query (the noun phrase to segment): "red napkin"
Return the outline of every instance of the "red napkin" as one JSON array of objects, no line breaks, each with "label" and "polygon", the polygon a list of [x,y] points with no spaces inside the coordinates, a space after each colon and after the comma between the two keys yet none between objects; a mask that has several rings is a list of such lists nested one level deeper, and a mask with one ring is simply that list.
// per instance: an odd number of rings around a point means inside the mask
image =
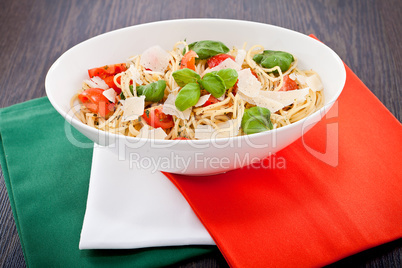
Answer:
[{"label": "red napkin", "polygon": [[248,167],[215,176],[191,177],[181,175],[165,174],[178,187],[213,238],[231,267],[301,267],[322,266],[370,248],[402,237],[402,174],[400,167],[402,156],[402,126],[346,65],[347,78],[345,87],[338,101],[323,120],[299,140],[270,158],[265,159],[259,166]]}]

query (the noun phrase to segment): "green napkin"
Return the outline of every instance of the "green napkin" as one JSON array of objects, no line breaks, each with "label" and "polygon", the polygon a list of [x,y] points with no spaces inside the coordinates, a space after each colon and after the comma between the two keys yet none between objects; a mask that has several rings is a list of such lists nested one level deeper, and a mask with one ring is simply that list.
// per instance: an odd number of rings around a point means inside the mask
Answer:
[{"label": "green napkin", "polygon": [[89,145],[87,149],[79,148],[71,144],[66,137],[64,127],[65,121],[51,105],[47,98],[40,98],[5,108],[0,110],[0,139],[1,143],[0,160],[17,228],[21,242],[27,266],[36,267],[89,267],[93,266],[120,267],[155,267],[172,265],[184,260],[218,251],[216,246],[197,246],[167,247],[125,250],[87,250],[79,251],[78,246],[86,205],[93,149],[89,140],[73,128],[74,137],[78,140]]}]

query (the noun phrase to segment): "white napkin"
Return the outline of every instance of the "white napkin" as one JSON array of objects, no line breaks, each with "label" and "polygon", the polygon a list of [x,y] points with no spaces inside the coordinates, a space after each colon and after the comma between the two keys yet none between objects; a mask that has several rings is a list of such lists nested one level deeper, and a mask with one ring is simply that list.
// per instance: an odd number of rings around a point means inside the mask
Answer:
[{"label": "white napkin", "polygon": [[159,246],[170,246],[195,244],[214,245],[214,242],[185,199],[174,185],[161,173],[129,166],[128,161],[118,160],[118,156],[108,148],[95,145],[93,153],[92,167],[87,204],[79,245],[79,249],[106,249],[129,248],[139,248]]}]

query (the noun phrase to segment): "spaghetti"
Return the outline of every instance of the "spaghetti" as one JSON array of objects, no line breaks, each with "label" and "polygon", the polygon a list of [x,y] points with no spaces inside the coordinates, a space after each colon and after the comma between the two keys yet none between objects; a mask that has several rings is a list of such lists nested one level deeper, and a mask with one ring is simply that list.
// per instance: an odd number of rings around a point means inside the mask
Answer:
[{"label": "spaghetti", "polygon": [[[216,132],[215,137],[225,137],[245,135],[245,131],[241,127],[241,120],[246,110],[252,107],[268,105],[270,112],[270,119],[274,128],[279,128],[296,122],[312,114],[324,105],[324,94],[317,73],[311,70],[298,70],[298,61],[295,57],[289,68],[284,71],[278,66],[266,68],[254,60],[254,56],[264,52],[264,46],[256,45],[247,50],[234,48],[227,52],[231,59],[235,59],[232,64],[238,64],[239,81],[235,85],[227,89],[223,95],[212,102],[210,92],[201,87],[200,92],[200,99],[204,96],[205,103],[193,106],[184,111],[179,110],[167,116],[172,120],[170,127],[162,127],[165,134],[163,139],[197,139],[208,138],[208,135],[199,135],[201,128],[205,132]],[[167,65],[164,71],[150,69],[143,66],[142,55],[136,55],[129,58],[124,71],[115,74],[112,80],[117,90],[122,92],[115,97],[114,103],[110,102],[106,104],[113,106],[107,114],[103,116],[92,108],[88,104],[81,101],[79,110],[75,112],[75,116],[84,123],[97,129],[123,135],[134,137],[142,137],[141,132],[145,129],[150,130],[158,127],[144,120],[144,116],[138,116],[130,121],[125,118],[125,102],[130,98],[138,98],[139,94],[137,86],[150,84],[164,79],[166,85],[162,99],[156,102],[145,101],[143,113],[168,104],[169,95],[177,96],[181,89],[173,75],[176,71],[180,70],[184,55],[190,50],[189,46],[184,40],[176,43],[171,51],[167,52]],[[240,88],[240,72],[249,69],[259,85],[258,91],[249,92]],[[213,70],[208,64],[208,59],[197,59],[194,65],[194,71],[202,77]],[[72,108],[83,92],[95,86],[85,79],[80,90],[71,99]],[[295,98],[289,97],[291,103],[282,103],[281,109],[271,109],[271,103],[279,105],[285,96],[289,95],[293,91]],[[287,91],[289,80],[296,88]],[[102,90],[106,90],[109,86],[105,86]],[[178,107],[171,107],[174,111]],[[175,105],[170,102],[171,106]]]}]

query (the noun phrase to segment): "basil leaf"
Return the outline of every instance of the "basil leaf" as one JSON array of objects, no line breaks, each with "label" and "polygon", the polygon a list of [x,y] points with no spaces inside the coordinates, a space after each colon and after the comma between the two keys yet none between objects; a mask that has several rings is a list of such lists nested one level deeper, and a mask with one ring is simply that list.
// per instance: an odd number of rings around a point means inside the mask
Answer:
[{"label": "basil leaf", "polygon": [[177,84],[181,87],[183,87],[187,84],[190,83],[194,83],[198,81],[201,78],[199,74],[192,70],[187,68],[185,68],[176,71],[172,73],[172,75]]},{"label": "basil leaf", "polygon": [[205,59],[209,58],[218,54],[225,54],[229,52],[229,48],[224,44],[222,42],[216,41],[206,40],[202,40],[204,41],[200,41],[189,44],[189,50],[192,50],[196,52],[198,56],[198,59]]},{"label": "basil leaf", "polygon": [[225,93],[226,89],[225,83],[223,79],[216,73],[215,72],[211,72],[204,75],[204,76],[199,82],[203,88],[213,95],[216,99],[220,97]]},{"label": "basil leaf", "polygon": [[283,72],[287,71],[290,67],[291,63],[295,60],[292,54],[286,52],[280,51],[278,51],[264,50],[262,54],[258,54],[253,57],[253,60],[260,65],[265,68],[272,68],[276,66],[279,66],[282,72]]},{"label": "basil leaf", "polygon": [[245,110],[245,112],[242,118],[241,126],[245,134],[252,134],[261,132],[273,129],[273,125],[270,118],[270,110],[266,108],[256,106]]},{"label": "basil leaf", "polygon": [[224,69],[217,71],[217,75],[221,77],[223,80],[225,84],[225,88],[228,89],[234,86],[234,85],[237,81],[238,77],[238,74],[236,70],[229,68],[225,69]]},{"label": "basil leaf", "polygon": [[183,87],[179,92],[177,96],[175,102],[175,106],[179,109],[177,110],[183,111],[195,105],[198,101],[200,97],[201,90],[199,84],[195,83],[189,83]]},{"label": "basil leaf", "polygon": [[[143,95],[145,95],[145,101],[156,102],[158,102],[163,99],[166,86],[166,84],[165,80],[158,80],[158,81],[145,85],[138,86],[136,87],[137,93],[138,96]],[[131,85],[130,86],[130,90],[133,92]]]}]

